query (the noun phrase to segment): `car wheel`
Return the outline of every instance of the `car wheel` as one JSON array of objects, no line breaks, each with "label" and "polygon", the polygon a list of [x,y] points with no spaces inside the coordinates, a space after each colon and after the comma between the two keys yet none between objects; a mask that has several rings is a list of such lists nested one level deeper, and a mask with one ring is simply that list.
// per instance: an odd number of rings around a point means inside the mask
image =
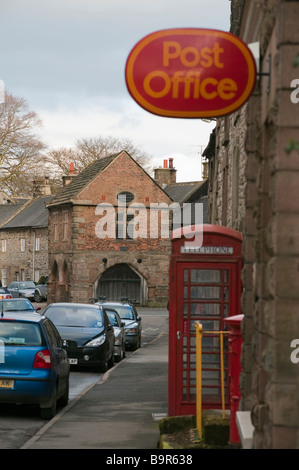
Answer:
[{"label": "car wheel", "polygon": [[40,295],[38,291],[35,291],[34,296],[34,301],[38,303],[42,301],[42,297]]},{"label": "car wheel", "polygon": [[57,401],[56,396],[56,387],[55,385],[53,392],[51,400],[51,406],[46,408],[41,408],[41,415],[42,419],[51,419],[55,416],[56,412]]},{"label": "car wheel", "polygon": [[132,349],[134,350],[132,351],[135,351],[140,348],[141,344],[141,339],[139,335],[138,337],[135,344],[134,345]]},{"label": "car wheel", "polygon": [[108,368],[112,368],[114,365],[114,352],[112,352],[110,359],[108,361]]},{"label": "car wheel", "polygon": [[99,366],[100,367],[96,369],[98,369],[100,373],[103,373],[107,372],[108,368],[108,364],[106,361],[103,365]]},{"label": "car wheel", "polygon": [[67,406],[69,399],[69,381],[67,380],[65,391],[62,397],[57,401],[58,406],[64,407]]},{"label": "car wheel", "polygon": [[120,362],[125,356],[125,347],[123,343],[122,348],[120,353],[116,358],[117,362]]}]

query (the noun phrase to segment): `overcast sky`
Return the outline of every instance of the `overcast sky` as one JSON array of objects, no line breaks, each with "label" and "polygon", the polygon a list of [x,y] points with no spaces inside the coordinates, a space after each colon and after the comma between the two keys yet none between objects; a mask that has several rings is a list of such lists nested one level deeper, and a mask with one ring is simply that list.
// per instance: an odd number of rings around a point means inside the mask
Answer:
[{"label": "overcast sky", "polygon": [[78,138],[104,136],[127,137],[153,157],[154,165],[162,165],[164,158],[173,157],[178,181],[201,180],[200,151],[207,145],[210,133],[214,126],[197,119],[186,119],[166,118],[153,115],[139,107],[128,93],[125,82],[125,66],[128,55],[136,43],[146,35],[161,29],[191,27],[218,29],[228,31],[230,16],[230,0],[0,0],[1,21],[0,34],[0,78],[4,81],[6,90],[15,95],[26,99],[31,110],[36,111],[43,122],[42,137],[49,147],[72,146]]}]

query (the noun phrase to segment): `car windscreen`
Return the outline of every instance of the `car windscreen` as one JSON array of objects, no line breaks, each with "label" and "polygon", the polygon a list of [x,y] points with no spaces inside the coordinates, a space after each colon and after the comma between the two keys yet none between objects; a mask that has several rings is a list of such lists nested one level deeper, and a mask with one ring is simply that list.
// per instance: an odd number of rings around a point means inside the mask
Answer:
[{"label": "car windscreen", "polygon": [[23,300],[16,300],[10,299],[8,300],[2,300],[0,304],[0,310],[4,312],[14,311],[35,311],[31,303],[25,299]]},{"label": "car windscreen", "polygon": [[41,331],[39,325],[35,323],[23,322],[11,320],[0,320],[0,343],[13,346],[19,345],[26,346],[43,346]]},{"label": "car windscreen", "polygon": [[121,319],[128,319],[133,320],[134,318],[134,316],[133,312],[131,308],[127,306],[122,306],[116,305],[112,307],[117,311]]},{"label": "car windscreen", "polygon": [[88,328],[99,328],[103,327],[104,323],[102,312],[101,310],[97,310],[86,307],[70,307],[61,306],[57,307],[49,307],[45,313],[46,318],[47,317],[57,326],[81,327]]},{"label": "car windscreen", "polygon": [[35,283],[33,281],[30,281],[26,282],[21,282],[19,286],[20,289],[29,288],[35,288]]}]

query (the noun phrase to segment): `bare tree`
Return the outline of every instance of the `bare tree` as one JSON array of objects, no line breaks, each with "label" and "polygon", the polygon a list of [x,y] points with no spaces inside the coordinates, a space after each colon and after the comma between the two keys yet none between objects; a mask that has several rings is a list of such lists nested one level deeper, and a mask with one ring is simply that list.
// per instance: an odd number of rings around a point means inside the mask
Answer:
[{"label": "bare tree", "polygon": [[75,166],[76,173],[78,173],[94,161],[104,157],[109,156],[124,150],[142,166],[146,171],[151,172],[152,168],[150,162],[150,156],[143,151],[138,147],[134,145],[130,139],[120,139],[113,137],[107,137],[100,136],[92,138],[85,138],[78,140],[73,147],[63,147],[56,149],[50,149],[44,157],[48,164],[53,165],[54,172],[59,175],[69,173],[70,163],[73,162]]},{"label": "bare tree", "polygon": [[35,129],[41,126],[41,122],[36,113],[29,110],[26,100],[22,98],[18,98],[6,92],[4,103],[0,104],[0,188],[12,194],[18,192],[19,195],[28,195],[28,174],[31,174],[33,179],[33,170],[42,158],[42,152],[45,148],[43,142],[34,133]]}]

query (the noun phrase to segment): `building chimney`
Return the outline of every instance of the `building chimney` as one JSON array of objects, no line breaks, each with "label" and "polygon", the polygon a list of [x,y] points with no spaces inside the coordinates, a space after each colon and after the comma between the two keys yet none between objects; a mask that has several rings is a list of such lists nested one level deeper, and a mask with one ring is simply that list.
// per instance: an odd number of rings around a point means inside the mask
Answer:
[{"label": "building chimney", "polygon": [[173,167],[173,158],[169,158],[168,161],[166,160],[163,161],[163,168],[161,167],[154,170],[154,178],[158,185],[162,187],[170,185],[176,183],[176,174],[177,170]]},{"label": "building chimney", "polygon": [[46,176],[42,179],[34,180],[33,183],[33,197],[36,197],[44,195],[45,196],[51,195],[51,188],[49,178],[50,177]]},{"label": "building chimney", "polygon": [[70,175],[74,175],[74,162],[71,162],[70,165]]},{"label": "building chimney", "polygon": [[75,176],[76,177],[75,173],[75,169],[74,162],[71,162],[70,164],[69,175],[66,175],[62,177],[63,181],[63,187],[67,186],[72,180]]},{"label": "building chimney", "polygon": [[202,162],[202,169],[203,167],[202,177],[203,179],[207,179],[209,176],[209,161],[207,160],[203,161]]}]

